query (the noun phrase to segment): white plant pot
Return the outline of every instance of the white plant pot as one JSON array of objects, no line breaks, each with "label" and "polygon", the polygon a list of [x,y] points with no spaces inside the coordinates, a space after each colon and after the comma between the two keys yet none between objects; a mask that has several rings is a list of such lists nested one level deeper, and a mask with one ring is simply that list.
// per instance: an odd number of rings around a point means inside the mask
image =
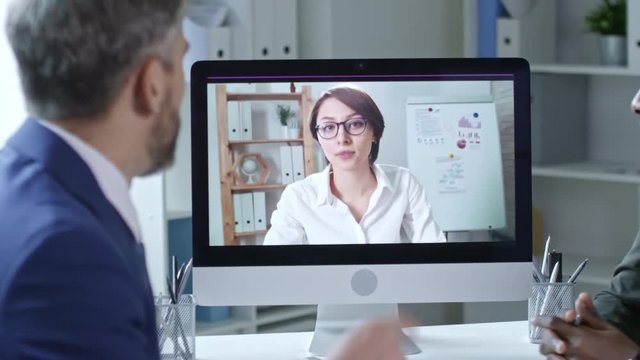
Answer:
[{"label": "white plant pot", "polygon": [[627,44],[626,37],[617,35],[599,35],[598,42],[601,63],[605,65],[626,65],[627,59]]},{"label": "white plant pot", "polygon": [[296,139],[300,138],[300,129],[298,128],[289,128],[288,131],[288,138],[292,139]]},{"label": "white plant pot", "polygon": [[286,126],[281,126],[281,135],[283,139],[285,139],[289,138],[289,128]]}]

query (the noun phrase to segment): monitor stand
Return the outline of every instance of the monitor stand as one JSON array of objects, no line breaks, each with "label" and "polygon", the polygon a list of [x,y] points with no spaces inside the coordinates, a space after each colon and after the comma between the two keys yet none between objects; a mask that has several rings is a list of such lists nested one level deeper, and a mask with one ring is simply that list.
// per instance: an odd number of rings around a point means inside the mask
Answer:
[{"label": "monitor stand", "polygon": [[[311,343],[309,351],[315,355],[322,356],[327,356],[338,344],[346,333],[353,328],[359,325],[365,320],[379,318],[398,318],[398,308],[397,304],[351,304],[347,305],[318,305],[317,316],[315,330]],[[404,354],[409,355],[420,353],[420,349],[404,332],[400,331],[401,343]]]}]

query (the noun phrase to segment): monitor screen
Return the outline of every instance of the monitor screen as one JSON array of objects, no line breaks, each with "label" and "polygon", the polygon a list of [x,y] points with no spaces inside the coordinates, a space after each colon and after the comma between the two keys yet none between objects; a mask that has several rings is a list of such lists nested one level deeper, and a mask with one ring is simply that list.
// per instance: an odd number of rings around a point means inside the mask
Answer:
[{"label": "monitor screen", "polygon": [[[196,62],[191,72],[194,283],[196,296],[202,305],[354,303],[359,302],[408,302],[525,299],[530,289],[531,219],[529,65],[522,59],[363,59],[357,60],[219,61]],[[365,295],[357,290],[357,275],[364,269],[375,286]]]}]

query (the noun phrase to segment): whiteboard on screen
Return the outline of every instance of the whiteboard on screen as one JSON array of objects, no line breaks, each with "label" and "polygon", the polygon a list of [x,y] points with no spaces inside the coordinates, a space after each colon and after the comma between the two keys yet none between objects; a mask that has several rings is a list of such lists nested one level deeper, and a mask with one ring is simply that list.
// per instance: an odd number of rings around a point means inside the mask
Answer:
[{"label": "whiteboard on screen", "polygon": [[410,97],[407,102],[407,128],[408,164],[411,171],[424,187],[436,221],[444,231],[455,231],[500,229],[506,226],[505,204],[499,129],[495,105],[491,96],[478,96],[458,99],[430,97]]}]

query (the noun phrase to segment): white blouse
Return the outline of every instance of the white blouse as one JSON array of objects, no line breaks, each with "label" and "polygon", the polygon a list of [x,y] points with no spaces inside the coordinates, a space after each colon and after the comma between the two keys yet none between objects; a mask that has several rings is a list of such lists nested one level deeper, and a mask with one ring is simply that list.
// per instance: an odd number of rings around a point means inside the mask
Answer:
[{"label": "white blouse", "polygon": [[346,204],[332,194],[330,188],[330,167],[319,173],[313,174],[286,187],[271,218],[271,227],[265,237],[264,245],[333,244],[361,244],[445,242],[446,238],[434,220],[423,188],[408,169],[391,165],[377,165],[372,166],[377,182],[377,186],[370,199],[368,208],[358,224]]}]

